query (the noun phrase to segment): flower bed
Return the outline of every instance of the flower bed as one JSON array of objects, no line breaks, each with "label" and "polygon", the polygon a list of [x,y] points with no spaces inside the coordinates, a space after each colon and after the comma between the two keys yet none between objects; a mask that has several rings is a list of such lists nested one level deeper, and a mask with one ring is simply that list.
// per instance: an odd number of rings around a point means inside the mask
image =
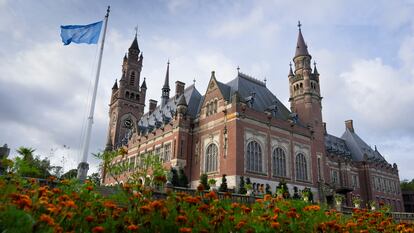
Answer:
[{"label": "flower bed", "polygon": [[40,187],[35,180],[25,180],[12,176],[0,178],[0,232],[160,232],[332,232],[413,232],[413,225],[406,223],[396,223],[382,211],[373,212],[355,208],[351,216],[345,216],[335,211],[300,200],[285,200],[280,197],[274,197],[267,195],[250,206],[237,203],[232,203],[230,199],[219,200],[215,192],[193,196],[182,193],[170,193],[166,199],[156,200],[152,198],[151,190],[146,187],[124,185],[121,192],[106,198],[94,191],[94,187],[89,183],[79,184],[74,181],[63,180],[54,189],[46,186]]}]

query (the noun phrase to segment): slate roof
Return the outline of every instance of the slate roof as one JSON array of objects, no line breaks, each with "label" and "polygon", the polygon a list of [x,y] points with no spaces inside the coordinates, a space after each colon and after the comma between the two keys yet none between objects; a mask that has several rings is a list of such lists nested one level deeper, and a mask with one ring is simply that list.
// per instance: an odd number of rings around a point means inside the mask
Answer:
[{"label": "slate roof", "polygon": [[[151,131],[155,128],[157,128],[169,122],[174,117],[176,110],[177,106],[182,95],[177,98],[173,97],[169,99],[165,106],[161,107],[159,104],[151,114],[148,112],[144,114],[138,122],[138,130],[142,132]],[[199,107],[202,96],[195,87],[193,84],[184,90],[184,95],[186,102],[188,106],[187,110],[187,114],[192,117],[196,117]]]},{"label": "slate roof", "polygon": [[345,140],[329,134],[325,135],[325,146],[327,151],[343,157],[346,158],[352,158],[351,156],[351,152],[347,146]]},{"label": "slate roof", "polygon": [[237,77],[225,84],[219,83],[218,85],[223,94],[225,99],[229,100],[232,95],[236,92],[238,93],[242,101],[250,101],[254,92],[253,103],[250,107],[257,111],[262,112],[268,109],[269,110],[276,109],[274,116],[286,120],[289,118],[290,112],[272,92],[266,87],[265,83],[261,81],[240,72],[239,71]]},{"label": "slate roof", "polygon": [[376,148],[374,150],[367,144],[354,132],[352,132],[347,128],[343,135],[341,137],[346,143],[351,153],[353,160],[357,161],[361,161],[364,160],[364,153],[365,155],[366,153],[368,161],[369,160],[388,163],[387,162],[384,158],[378,151]]},{"label": "slate roof", "polygon": [[352,132],[347,128],[343,135],[339,138],[335,136],[329,134],[325,135],[325,147],[327,151],[334,154],[338,156],[347,157],[355,161],[364,161],[364,154],[367,154],[367,161],[373,161],[385,163],[389,164],[380,153],[377,148],[373,149],[366,143],[354,132]]}]

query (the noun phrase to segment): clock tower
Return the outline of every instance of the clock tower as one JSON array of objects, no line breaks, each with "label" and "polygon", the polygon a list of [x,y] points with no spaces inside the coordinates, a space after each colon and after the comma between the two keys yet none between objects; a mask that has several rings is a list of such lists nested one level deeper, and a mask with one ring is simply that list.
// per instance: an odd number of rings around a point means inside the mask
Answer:
[{"label": "clock tower", "polygon": [[112,93],[109,105],[109,122],[107,142],[105,150],[113,150],[121,146],[126,143],[128,138],[136,129],[137,121],[140,119],[144,112],[146,93],[147,88],[145,78],[140,86],[140,84],[142,65],[143,67],[143,53],[140,51],[137,40],[137,34],[135,37],[126,55],[124,56],[122,66],[122,76],[118,83],[117,79],[112,88]]}]

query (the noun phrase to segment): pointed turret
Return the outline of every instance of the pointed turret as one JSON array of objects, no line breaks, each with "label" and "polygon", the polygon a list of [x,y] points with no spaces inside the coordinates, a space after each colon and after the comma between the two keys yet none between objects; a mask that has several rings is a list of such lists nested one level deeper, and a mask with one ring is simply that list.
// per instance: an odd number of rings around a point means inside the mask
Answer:
[{"label": "pointed turret", "polygon": [[301,24],[299,20],[298,24],[299,32],[298,36],[296,49],[295,56],[295,57],[300,56],[310,56],[309,52],[308,51],[307,46],[304,40],[301,30]]},{"label": "pointed turret", "polygon": [[169,81],[169,66],[170,62],[168,60],[167,64],[167,67],[165,79],[164,84],[162,88],[161,104],[161,108],[162,108],[167,104],[169,97],[170,92]]},{"label": "pointed turret", "polygon": [[292,63],[289,63],[290,68],[289,69],[289,73],[288,77],[293,77],[294,76],[292,68]]},{"label": "pointed turret", "polygon": [[135,37],[129,49],[129,50],[134,49],[132,50],[137,50],[139,54],[140,49],[139,51],[139,48],[137,38],[137,34],[135,34]]},{"label": "pointed turret", "polygon": [[145,89],[146,91],[147,87],[146,83],[146,79],[144,76],[144,81],[142,82],[141,89]]},{"label": "pointed turret", "polygon": [[116,79],[115,82],[112,88],[113,91],[118,90],[118,86],[117,81]]},{"label": "pointed turret", "polygon": [[314,75],[318,75],[319,77],[319,74],[316,67],[316,62],[314,62],[314,66],[313,73]]},{"label": "pointed turret", "polygon": [[188,106],[187,103],[186,99],[184,95],[184,93],[180,98],[178,103],[177,106],[177,113],[180,115],[185,115],[185,114],[187,111]]}]

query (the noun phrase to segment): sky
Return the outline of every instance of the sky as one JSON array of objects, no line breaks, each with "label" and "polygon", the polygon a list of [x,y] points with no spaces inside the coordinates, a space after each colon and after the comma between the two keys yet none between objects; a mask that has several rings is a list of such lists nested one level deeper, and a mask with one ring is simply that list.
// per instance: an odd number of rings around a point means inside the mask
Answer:
[{"label": "sky", "polygon": [[[106,142],[108,122],[108,107],[112,85],[121,75],[122,58],[131,44],[138,26],[138,42],[144,57],[144,66],[141,76],[147,79],[147,99],[159,100],[168,59],[170,63],[170,86],[178,79],[190,86],[195,78],[195,86],[203,94],[213,69],[219,81],[226,82],[236,77],[238,65],[241,72],[262,80],[266,78],[268,88],[289,108],[288,67],[294,55],[298,31],[297,22],[301,21],[303,34],[313,60],[317,62],[320,79],[324,119],[329,133],[340,137],[345,130],[344,120],[353,119],[356,133],[372,146],[376,146],[389,163],[398,165],[401,179],[414,179],[414,173],[414,122],[411,117],[414,113],[414,19],[411,15],[414,10],[414,1],[361,0],[327,1],[272,1],[268,0],[234,1],[222,0],[202,1],[192,0],[112,1],[98,0],[82,1],[44,0],[40,1],[0,0],[0,145],[7,143],[11,149],[11,158],[17,154],[15,150],[21,146],[32,147],[41,158],[49,158],[53,165],[63,166],[65,171],[76,167],[80,160],[81,143],[83,138],[98,54],[98,45],[72,44],[64,47],[60,38],[60,25],[75,24],[89,24],[103,19],[108,4],[111,8],[95,111],[90,152],[97,153],[103,150]],[[90,173],[97,170],[99,162],[89,155]]]}]

